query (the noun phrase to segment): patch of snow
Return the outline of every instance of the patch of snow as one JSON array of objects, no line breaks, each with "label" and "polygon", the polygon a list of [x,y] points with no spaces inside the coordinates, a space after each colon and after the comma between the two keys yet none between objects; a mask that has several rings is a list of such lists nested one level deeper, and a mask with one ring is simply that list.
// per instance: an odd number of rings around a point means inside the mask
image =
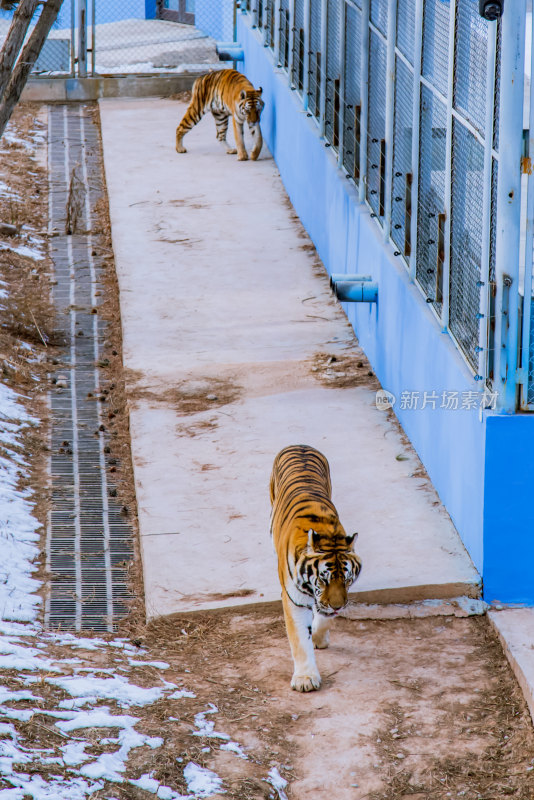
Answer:
[{"label": "patch of snow", "polygon": [[127,728],[136,724],[140,719],[129,715],[113,715],[109,713],[109,708],[104,706],[90,711],[85,711],[74,713],[70,720],[62,722],[57,722],[56,726],[64,732],[68,732],[76,729],[98,727],[112,727]]},{"label": "patch of snow", "polygon": [[159,669],[166,670],[171,666],[167,662],[159,661],[150,661],[150,662],[135,660],[128,657],[128,662],[130,666],[151,666]]},{"label": "patch of snow", "polygon": [[214,731],[215,723],[211,720],[206,720],[206,714],[211,714],[218,713],[218,708],[212,703],[210,703],[210,709],[200,712],[195,715],[195,725],[199,730],[192,733],[192,735],[229,740],[230,736],[226,734]]},{"label": "patch of snow", "polygon": [[158,791],[160,784],[157,780],[152,777],[151,778],[151,774],[145,773],[138,779],[128,781],[133,785],[143,790],[154,794]]},{"label": "patch of snow", "polygon": [[272,767],[268,774],[267,782],[271,784],[278,794],[280,800],[288,800],[287,795],[285,791],[286,786],[288,785],[288,781],[283,778],[276,767]]},{"label": "patch of snow", "polygon": [[232,741],[220,745],[220,749],[226,751],[231,752],[235,754],[239,757],[248,760],[248,757],[240,745],[237,742]]},{"label": "patch of snow", "polygon": [[52,784],[48,784],[40,775],[32,774],[31,776],[23,773],[14,773],[3,778],[17,788],[11,789],[2,789],[2,800],[22,800],[26,797],[30,797],[34,800],[83,800],[88,796],[103,788],[103,783],[88,783],[80,778],[71,778],[55,780]]},{"label": "patch of snow", "polygon": [[58,705],[59,708],[70,709],[74,709],[79,708],[91,703],[92,704],[96,703],[98,697],[94,696],[87,696],[85,697],[73,698],[60,701]]},{"label": "patch of snow", "polygon": [[15,247],[4,242],[0,242],[0,249],[9,251],[18,254],[22,256],[31,258],[34,260],[44,260],[45,256],[40,252],[40,249],[30,247],[26,245],[22,245]]},{"label": "patch of snow", "polygon": [[63,754],[63,760],[66,766],[76,766],[87,760],[91,757],[84,752],[86,746],[90,744],[89,742],[81,741],[76,741],[63,746],[60,748]]},{"label": "patch of snow", "polygon": [[61,688],[72,696],[77,697],[86,697],[90,696],[107,699],[115,699],[120,706],[124,708],[132,706],[144,706],[159,700],[163,695],[163,690],[158,687],[150,688],[142,688],[130,683],[127,679],[117,675],[112,678],[99,678],[91,676],[83,677],[76,676],[56,678],[46,678],[47,682]]},{"label": "patch of snow", "polygon": [[193,762],[189,762],[184,769],[184,776],[189,791],[199,798],[208,797],[217,793],[224,793],[222,786],[222,779],[215,773]]},{"label": "patch of snow", "polygon": [[169,695],[167,699],[180,699],[185,697],[190,698],[196,698],[196,696],[193,692],[183,689],[181,689],[176,691]]}]

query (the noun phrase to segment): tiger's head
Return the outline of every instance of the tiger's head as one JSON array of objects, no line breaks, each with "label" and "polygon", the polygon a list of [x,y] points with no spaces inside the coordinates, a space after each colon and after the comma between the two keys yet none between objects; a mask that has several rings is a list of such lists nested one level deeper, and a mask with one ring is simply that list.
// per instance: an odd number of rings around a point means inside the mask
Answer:
[{"label": "tiger's head", "polygon": [[361,560],[355,553],[352,546],[358,534],[346,535],[338,520],[336,529],[332,536],[312,529],[308,530],[308,544],[301,557],[298,571],[302,584],[302,589],[313,596],[316,610],[326,616],[334,615],[348,604],[348,589],[357,579],[361,569]]},{"label": "tiger's head", "polygon": [[238,101],[238,108],[240,116],[251,125],[255,125],[259,122],[261,113],[265,104],[261,98],[262,92],[262,86],[258,89],[248,90],[241,90]]}]

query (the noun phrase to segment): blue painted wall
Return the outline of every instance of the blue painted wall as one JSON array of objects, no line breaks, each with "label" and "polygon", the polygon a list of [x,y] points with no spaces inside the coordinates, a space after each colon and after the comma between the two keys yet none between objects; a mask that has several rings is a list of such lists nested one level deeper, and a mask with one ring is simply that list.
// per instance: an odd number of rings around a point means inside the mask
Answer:
[{"label": "blue painted wall", "polygon": [[[485,421],[479,418],[478,410],[447,410],[440,407],[442,391],[456,391],[462,403],[466,392],[479,392],[479,388],[448,336],[443,332],[419,291],[410,281],[405,267],[389,245],[384,245],[382,231],[370,216],[368,208],[358,202],[355,190],[337,166],[333,155],[321,139],[317,124],[303,113],[301,100],[288,89],[285,77],[274,72],[271,57],[242,15],[238,13],[238,38],[245,50],[244,70],[254,84],[263,86],[265,106],[262,118],[262,128],[266,141],[274,156],[290,198],[329,272],[358,272],[372,275],[379,284],[378,306],[345,306],[350,321],[383,387],[397,396],[395,412],[423,462],[479,572],[484,564],[483,543]],[[401,409],[401,392],[419,392],[421,405],[424,391],[437,394],[436,409],[430,401],[425,409]]]},{"label": "blue painted wall", "polygon": [[534,452],[533,434],[534,418],[530,415],[513,415],[488,418],[486,434],[484,531],[484,575],[485,593],[488,598],[502,602],[534,604],[534,494],[532,489]]}]

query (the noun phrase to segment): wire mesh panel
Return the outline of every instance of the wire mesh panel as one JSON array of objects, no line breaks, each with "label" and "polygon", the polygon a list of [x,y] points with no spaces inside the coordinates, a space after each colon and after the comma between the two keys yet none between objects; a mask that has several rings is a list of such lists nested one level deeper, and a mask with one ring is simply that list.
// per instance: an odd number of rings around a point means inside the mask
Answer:
[{"label": "wire mesh panel", "polygon": [[293,86],[301,93],[304,87],[305,51],[304,18],[304,0],[295,0],[293,26],[293,48],[292,71],[291,77]]},{"label": "wire mesh panel", "polygon": [[[213,28],[221,25],[221,10],[216,8],[206,9],[202,15],[194,16],[194,0],[157,0],[152,11],[148,11],[148,5],[138,0],[95,0],[95,19],[89,18],[89,27],[94,33],[93,52],[96,72],[102,74],[181,72],[190,70],[192,65],[205,65],[206,71],[212,68],[221,68],[215,46],[215,39],[207,35],[202,27]],[[88,33],[89,42],[92,36]]]},{"label": "wire mesh panel", "polygon": [[427,297],[437,310],[441,311],[443,290],[445,199],[446,165],[446,106],[423,84],[421,93],[419,164],[418,231],[416,259],[416,274],[417,280]]},{"label": "wire mesh panel", "polygon": [[413,66],[414,61],[415,35],[415,0],[398,0],[397,9],[397,47]]},{"label": "wire mesh panel", "polygon": [[412,181],[412,134],[413,124],[412,115],[414,74],[398,56],[396,62],[396,73],[394,107],[393,164],[392,189],[392,223],[391,236],[401,253],[406,257],[410,257],[411,251],[410,226],[412,197],[411,193]]},{"label": "wire mesh panel", "polygon": [[468,118],[479,131],[483,132],[485,128],[486,106],[486,72],[488,41],[488,22],[479,15],[478,3],[473,0],[457,0],[456,21],[455,68],[454,91],[454,107]]},{"label": "wire mesh panel", "polygon": [[451,248],[450,279],[450,330],[473,368],[477,370],[478,362],[479,324],[483,211],[484,148],[466,128],[455,119],[453,123],[452,158]]},{"label": "wire mesh panel", "polygon": [[280,16],[279,23],[279,43],[278,66],[288,70],[289,63],[289,51],[290,29],[290,21],[289,0],[280,0],[280,7],[279,12]]},{"label": "wire mesh panel", "polygon": [[[74,34],[72,12],[74,8],[74,0],[64,0],[55,22],[43,46],[32,71],[32,77],[41,76],[46,77],[50,74],[64,76],[73,74],[76,44]],[[0,11],[0,46],[2,45],[9,30],[14,12]],[[30,24],[29,31],[32,30],[40,15],[43,6],[38,6]]]},{"label": "wire mesh panel", "polygon": [[367,178],[366,197],[374,212],[379,216],[384,215],[385,205],[385,176],[386,144],[385,139],[386,79],[387,54],[385,41],[371,29],[369,44],[368,119],[367,154]]},{"label": "wire mesh panel", "polygon": [[340,102],[340,68],[341,2],[330,2],[327,7],[327,53],[326,62],[325,117],[324,123],[326,140],[336,149],[339,144]]},{"label": "wire mesh panel", "polygon": [[423,60],[422,71],[424,76],[438,89],[445,95],[447,94],[448,76],[449,23],[449,14],[450,4],[441,0],[426,0],[424,4],[423,31]]},{"label": "wire mesh panel", "polygon": [[361,10],[347,3],[345,9],[344,75],[344,118],[343,153],[342,162],[347,172],[355,181],[359,181],[361,102],[360,89],[361,29],[362,23]]},{"label": "wire mesh panel", "polygon": [[274,48],[274,38],[275,30],[274,21],[275,23],[274,14],[274,0],[264,0],[263,5],[262,25],[264,34],[264,42],[270,49]]},{"label": "wire mesh panel", "polygon": [[387,34],[388,10],[388,0],[371,0],[370,11],[370,18],[372,23],[385,35]]},{"label": "wire mesh panel", "polygon": [[497,24],[496,45],[496,59],[495,78],[494,101],[494,118],[493,141],[493,146],[497,151],[499,148],[499,123],[500,101],[500,86],[501,64],[502,27],[501,20],[498,20]]},{"label": "wire mesh panel", "polygon": [[308,56],[308,111],[318,118],[321,106],[321,78],[322,64],[321,41],[321,0],[310,0],[310,31],[307,56]]}]

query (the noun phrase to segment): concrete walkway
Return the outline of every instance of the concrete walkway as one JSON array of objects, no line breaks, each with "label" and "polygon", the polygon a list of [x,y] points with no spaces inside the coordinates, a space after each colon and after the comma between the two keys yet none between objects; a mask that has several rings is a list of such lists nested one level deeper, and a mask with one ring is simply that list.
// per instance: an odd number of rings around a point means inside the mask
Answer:
[{"label": "concrete walkway", "polygon": [[388,602],[479,593],[478,577],[448,517],[395,423],[375,408],[375,392],[366,369],[357,366],[362,356],[340,306],[331,298],[324,272],[286,197],[275,165],[265,148],[259,161],[242,163],[225,153],[216,141],[212,118],[206,118],[186,138],[187,155],[176,155],[173,134],[186,106],[170,100],[101,100],[102,133],[116,264],[119,278],[134,465],[148,618],[174,612],[279,600],[280,593],[270,537],[268,484],[273,458],[279,449],[291,443],[308,443],[325,452],[331,464],[335,502],[347,531],[359,531],[357,550],[363,558],[363,574],[354,587],[353,599]]}]

